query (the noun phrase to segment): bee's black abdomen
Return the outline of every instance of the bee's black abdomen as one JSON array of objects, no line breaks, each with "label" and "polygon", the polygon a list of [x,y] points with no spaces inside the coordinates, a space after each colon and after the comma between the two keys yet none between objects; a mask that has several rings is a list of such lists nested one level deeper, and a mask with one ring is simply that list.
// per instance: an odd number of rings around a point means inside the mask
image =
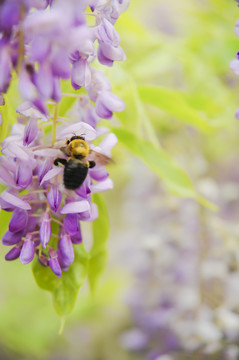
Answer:
[{"label": "bee's black abdomen", "polygon": [[64,184],[67,189],[75,190],[81,186],[85,179],[87,175],[88,171],[88,166],[80,161],[79,160],[71,159],[66,163],[64,171]]}]

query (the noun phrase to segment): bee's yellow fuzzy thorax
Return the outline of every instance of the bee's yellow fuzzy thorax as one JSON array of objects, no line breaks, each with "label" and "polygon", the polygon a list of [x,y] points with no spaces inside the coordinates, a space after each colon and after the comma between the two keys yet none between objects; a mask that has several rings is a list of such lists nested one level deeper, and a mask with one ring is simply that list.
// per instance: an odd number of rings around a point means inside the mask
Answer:
[{"label": "bee's yellow fuzzy thorax", "polygon": [[89,156],[90,149],[88,144],[86,141],[79,139],[74,139],[70,144],[70,152],[72,157],[80,156],[83,158],[85,158]]}]

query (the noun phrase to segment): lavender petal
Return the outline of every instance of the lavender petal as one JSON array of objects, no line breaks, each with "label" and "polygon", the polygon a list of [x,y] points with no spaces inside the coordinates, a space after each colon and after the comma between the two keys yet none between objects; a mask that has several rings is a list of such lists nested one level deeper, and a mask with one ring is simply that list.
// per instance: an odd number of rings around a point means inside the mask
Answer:
[{"label": "lavender petal", "polygon": [[90,67],[86,59],[80,58],[78,61],[73,64],[72,69],[71,80],[72,78],[72,85],[74,89],[78,89],[83,86],[84,87],[88,86],[90,84],[91,80],[91,72]]},{"label": "lavender petal", "polygon": [[33,260],[35,252],[35,249],[33,241],[29,240],[25,240],[23,244],[20,255],[20,262],[23,264],[27,264],[31,262]]},{"label": "lavender petal", "polygon": [[56,276],[60,278],[62,274],[62,272],[58,259],[57,253],[55,251],[51,251],[50,254],[49,265],[52,271],[52,272],[56,274]]},{"label": "lavender petal", "polygon": [[65,230],[68,234],[72,236],[76,235],[79,231],[79,224],[78,215],[76,214],[66,214],[64,220],[64,226]]},{"label": "lavender petal", "polygon": [[4,201],[17,208],[19,208],[25,210],[30,210],[31,208],[31,206],[26,202],[15,196],[9,192],[5,190],[0,196],[0,198],[4,200]]},{"label": "lavender petal", "polygon": [[3,235],[2,240],[2,244],[6,246],[9,246],[14,245],[21,241],[22,237],[23,237],[24,233],[23,231],[18,232],[14,232],[8,231]]},{"label": "lavender petal", "polygon": [[16,208],[18,209],[15,209],[11,217],[9,225],[9,230],[12,232],[18,232],[22,230],[26,227],[28,219],[28,216],[26,211]]},{"label": "lavender petal", "polygon": [[45,212],[42,217],[42,221],[41,223],[39,232],[40,238],[43,248],[47,248],[46,247],[50,239],[51,235],[51,218],[49,212]]},{"label": "lavender petal", "polygon": [[90,209],[89,202],[85,200],[81,200],[83,201],[79,201],[71,202],[67,203],[61,210],[61,214],[67,214],[80,213],[86,211]]},{"label": "lavender petal", "polygon": [[25,127],[23,141],[23,145],[26,146],[31,144],[37,137],[38,133],[38,129],[37,122],[35,119],[30,119],[32,120],[29,120]]},{"label": "lavender petal", "polygon": [[9,261],[17,259],[19,257],[21,250],[19,247],[15,247],[11,249],[5,256],[5,260]]},{"label": "lavender petal", "polygon": [[74,259],[74,250],[72,244],[71,237],[67,234],[63,234],[63,236],[61,236],[59,243],[59,250],[61,254],[63,262],[65,266],[68,266],[73,263]]},{"label": "lavender petal", "polygon": [[57,212],[61,203],[62,197],[61,192],[59,190],[57,185],[51,185],[50,189],[47,194],[47,198],[50,208],[55,212]]},{"label": "lavender petal", "polygon": [[32,171],[29,165],[26,163],[21,162],[18,166],[16,177],[16,185],[22,188],[27,188],[32,182]]}]

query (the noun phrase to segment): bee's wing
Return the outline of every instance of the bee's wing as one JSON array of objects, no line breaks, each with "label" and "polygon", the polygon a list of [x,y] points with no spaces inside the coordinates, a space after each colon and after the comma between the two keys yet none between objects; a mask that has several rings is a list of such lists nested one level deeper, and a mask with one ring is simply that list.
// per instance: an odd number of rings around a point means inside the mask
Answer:
[{"label": "bee's wing", "polygon": [[68,146],[63,146],[65,147],[60,147],[60,149],[66,156],[70,156],[69,149],[68,151]]},{"label": "bee's wing", "polygon": [[91,149],[90,152],[90,158],[96,162],[96,164],[104,166],[108,164],[109,163],[113,163],[113,160],[109,157],[105,155],[95,151]]}]

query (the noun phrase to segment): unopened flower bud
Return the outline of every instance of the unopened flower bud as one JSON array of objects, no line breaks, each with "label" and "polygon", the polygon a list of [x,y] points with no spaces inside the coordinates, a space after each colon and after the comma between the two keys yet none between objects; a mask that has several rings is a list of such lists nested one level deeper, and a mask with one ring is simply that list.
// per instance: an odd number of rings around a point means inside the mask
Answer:
[{"label": "unopened flower bud", "polygon": [[69,235],[67,234],[63,234],[60,239],[59,244],[59,250],[61,254],[64,265],[68,265],[67,266],[73,263],[74,259],[74,251],[71,239]]},{"label": "unopened flower bud", "polygon": [[39,232],[40,238],[43,248],[45,248],[49,241],[51,236],[51,218],[49,212],[45,212],[42,217],[42,221],[41,223]]},{"label": "unopened flower bud", "polygon": [[15,247],[11,249],[5,256],[5,260],[9,261],[17,259],[19,257],[21,250],[19,247]]},{"label": "unopened flower bud", "polygon": [[20,260],[22,264],[26,264],[30,263],[33,259],[34,258],[35,250],[34,244],[31,238],[27,238],[24,242],[21,251],[20,256]]},{"label": "unopened flower bud", "polygon": [[54,185],[51,185],[49,192],[47,194],[47,199],[50,207],[55,213],[58,210],[61,203],[62,197],[61,192],[59,190],[58,186]]},{"label": "unopened flower bud", "polygon": [[58,256],[56,251],[52,249],[50,249],[49,253],[50,257],[49,261],[49,265],[53,273],[55,273],[57,277],[61,277],[62,273],[62,271],[58,260]]}]

